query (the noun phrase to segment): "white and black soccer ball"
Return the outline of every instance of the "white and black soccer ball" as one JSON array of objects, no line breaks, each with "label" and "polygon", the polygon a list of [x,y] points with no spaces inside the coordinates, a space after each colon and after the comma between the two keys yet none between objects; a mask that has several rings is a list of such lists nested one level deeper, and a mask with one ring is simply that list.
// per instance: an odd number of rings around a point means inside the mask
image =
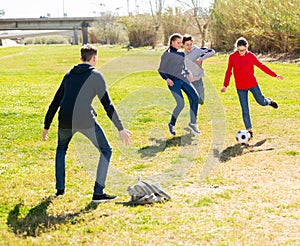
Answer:
[{"label": "white and black soccer ball", "polygon": [[236,139],[238,143],[243,144],[247,144],[249,141],[251,137],[250,133],[248,132],[250,131],[244,130],[239,130],[236,135]]}]

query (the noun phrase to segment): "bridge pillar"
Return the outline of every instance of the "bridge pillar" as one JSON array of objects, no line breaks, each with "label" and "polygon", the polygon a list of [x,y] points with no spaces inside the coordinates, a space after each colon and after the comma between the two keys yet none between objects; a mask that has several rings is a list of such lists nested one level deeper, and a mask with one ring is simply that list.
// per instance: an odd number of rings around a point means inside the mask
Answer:
[{"label": "bridge pillar", "polygon": [[74,38],[72,44],[74,45],[78,45],[78,28],[76,27],[74,27],[73,32]]},{"label": "bridge pillar", "polygon": [[89,26],[88,22],[84,21],[83,20],[82,27],[82,38],[83,44],[87,44],[88,42],[88,26]]}]

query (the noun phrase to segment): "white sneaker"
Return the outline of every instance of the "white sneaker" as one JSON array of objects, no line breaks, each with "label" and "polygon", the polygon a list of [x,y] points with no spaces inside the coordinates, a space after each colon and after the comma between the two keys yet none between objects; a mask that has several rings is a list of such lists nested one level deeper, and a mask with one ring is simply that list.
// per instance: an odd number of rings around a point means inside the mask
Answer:
[{"label": "white sneaker", "polygon": [[188,127],[191,131],[193,134],[200,134],[201,133],[199,129],[197,124],[194,124],[190,123],[189,122]]},{"label": "white sneaker", "polygon": [[175,126],[173,126],[173,125],[169,123],[168,126],[169,131],[174,137],[176,134],[175,130]]}]

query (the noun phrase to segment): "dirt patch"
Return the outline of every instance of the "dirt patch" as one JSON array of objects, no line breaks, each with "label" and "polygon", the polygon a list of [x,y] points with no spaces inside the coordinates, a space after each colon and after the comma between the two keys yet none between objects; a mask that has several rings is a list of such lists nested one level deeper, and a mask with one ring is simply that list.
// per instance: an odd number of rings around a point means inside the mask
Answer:
[{"label": "dirt patch", "polygon": [[260,54],[256,56],[262,61],[265,62],[272,62],[289,63],[294,63],[298,65],[300,65],[300,53],[298,52],[293,52],[295,53],[290,53],[272,54]]}]

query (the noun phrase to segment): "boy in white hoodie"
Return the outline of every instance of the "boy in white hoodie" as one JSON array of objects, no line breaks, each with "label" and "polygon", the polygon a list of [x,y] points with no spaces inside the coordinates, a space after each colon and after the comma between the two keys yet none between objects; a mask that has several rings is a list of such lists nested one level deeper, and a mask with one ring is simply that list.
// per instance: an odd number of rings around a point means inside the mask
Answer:
[{"label": "boy in white hoodie", "polygon": [[204,70],[202,66],[202,63],[204,59],[211,57],[216,53],[213,49],[201,48],[193,44],[194,40],[192,36],[187,34],[185,34],[182,41],[184,49],[185,55],[185,65],[187,69],[191,74],[191,80],[192,84],[195,88],[198,93],[199,97],[199,104],[204,104],[204,86],[203,84]]}]

